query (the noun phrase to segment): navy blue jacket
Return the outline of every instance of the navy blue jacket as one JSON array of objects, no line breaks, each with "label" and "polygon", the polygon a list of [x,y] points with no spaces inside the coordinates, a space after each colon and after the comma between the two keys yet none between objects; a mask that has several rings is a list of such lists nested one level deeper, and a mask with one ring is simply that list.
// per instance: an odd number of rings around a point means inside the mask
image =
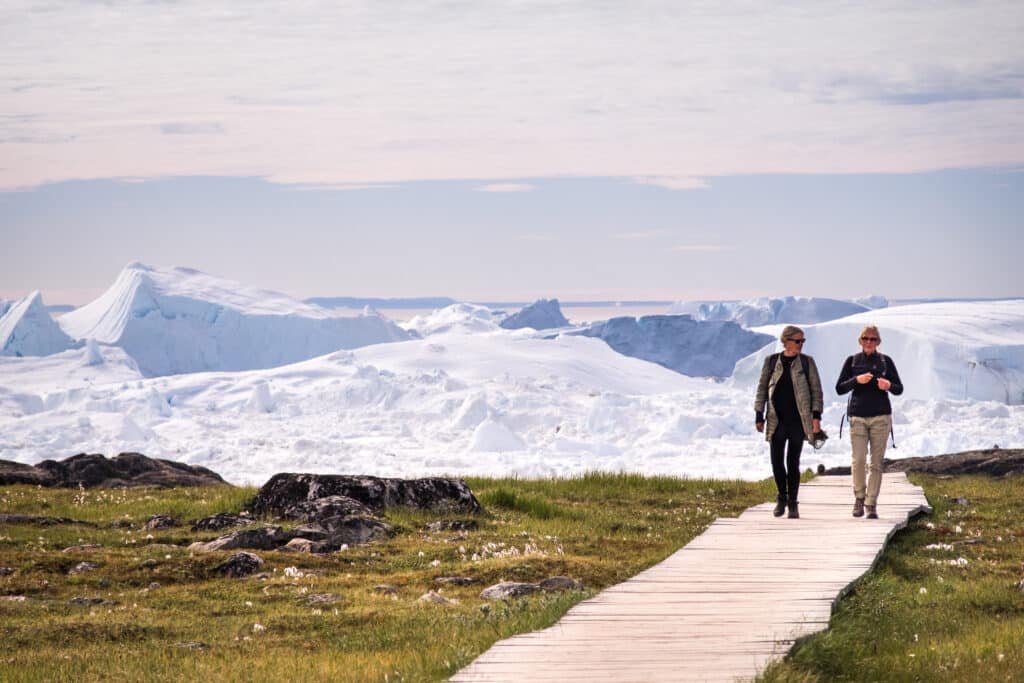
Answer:
[{"label": "navy blue jacket", "polygon": [[[836,391],[840,396],[853,391],[847,411],[847,416],[870,417],[893,414],[888,394],[899,395],[903,393],[904,388],[895,365],[890,357],[877,352],[869,355],[861,352],[848,357],[845,361],[836,384]],[[855,377],[869,371],[875,376],[873,380],[865,384],[858,384]],[[891,382],[891,386],[888,392],[878,388],[877,381],[880,376]]]}]

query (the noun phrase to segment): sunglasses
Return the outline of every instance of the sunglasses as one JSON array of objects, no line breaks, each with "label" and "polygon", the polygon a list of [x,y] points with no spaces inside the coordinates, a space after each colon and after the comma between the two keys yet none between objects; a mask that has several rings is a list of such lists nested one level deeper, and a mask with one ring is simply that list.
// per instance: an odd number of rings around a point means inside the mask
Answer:
[{"label": "sunglasses", "polygon": [[860,341],[865,342],[872,342],[876,343],[880,341],[881,340],[877,337],[869,337],[865,336],[860,338]]},{"label": "sunglasses", "polygon": [[802,345],[806,342],[806,339],[802,338],[800,339],[788,339],[787,341]]}]

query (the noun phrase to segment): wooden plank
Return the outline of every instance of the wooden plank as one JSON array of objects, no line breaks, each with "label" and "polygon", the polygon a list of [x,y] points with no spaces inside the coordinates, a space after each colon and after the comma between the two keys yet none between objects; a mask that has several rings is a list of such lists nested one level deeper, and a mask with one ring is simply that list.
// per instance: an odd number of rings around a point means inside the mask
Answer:
[{"label": "wooden plank", "polygon": [[931,511],[921,489],[910,484],[903,473],[883,474],[878,520],[852,519],[852,483],[850,477],[821,477],[800,487],[800,519],[774,518],[772,502],[753,506],[736,518],[715,520],[702,535],[658,565],[573,607],[552,627],[502,640],[450,679],[454,681],[544,681],[601,683],[605,681],[729,681],[750,679],[771,662],[786,655],[797,639],[826,628],[836,599],[875,564],[889,538],[915,514]]}]

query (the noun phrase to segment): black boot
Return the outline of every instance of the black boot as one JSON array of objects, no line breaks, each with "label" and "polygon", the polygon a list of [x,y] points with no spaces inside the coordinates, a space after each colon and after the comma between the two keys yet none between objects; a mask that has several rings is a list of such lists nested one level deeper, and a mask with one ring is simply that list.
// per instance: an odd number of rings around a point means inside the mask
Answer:
[{"label": "black boot", "polygon": [[787,502],[787,497],[783,495],[779,495],[777,499],[776,505],[773,511],[773,515],[776,517],[781,517],[785,513]]},{"label": "black boot", "polygon": [[800,517],[798,510],[798,502],[794,500],[788,503],[788,518],[795,519]]}]

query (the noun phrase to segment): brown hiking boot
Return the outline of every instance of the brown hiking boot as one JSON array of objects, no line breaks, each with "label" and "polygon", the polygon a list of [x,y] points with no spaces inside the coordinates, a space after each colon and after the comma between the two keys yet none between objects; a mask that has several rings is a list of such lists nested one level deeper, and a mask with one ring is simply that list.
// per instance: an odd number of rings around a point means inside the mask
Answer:
[{"label": "brown hiking boot", "polygon": [[864,499],[860,498],[856,498],[855,501],[852,514],[853,517],[863,517],[865,509],[864,503]]},{"label": "brown hiking boot", "polygon": [[875,505],[866,505],[867,517],[869,519],[878,519],[878,516]]}]

